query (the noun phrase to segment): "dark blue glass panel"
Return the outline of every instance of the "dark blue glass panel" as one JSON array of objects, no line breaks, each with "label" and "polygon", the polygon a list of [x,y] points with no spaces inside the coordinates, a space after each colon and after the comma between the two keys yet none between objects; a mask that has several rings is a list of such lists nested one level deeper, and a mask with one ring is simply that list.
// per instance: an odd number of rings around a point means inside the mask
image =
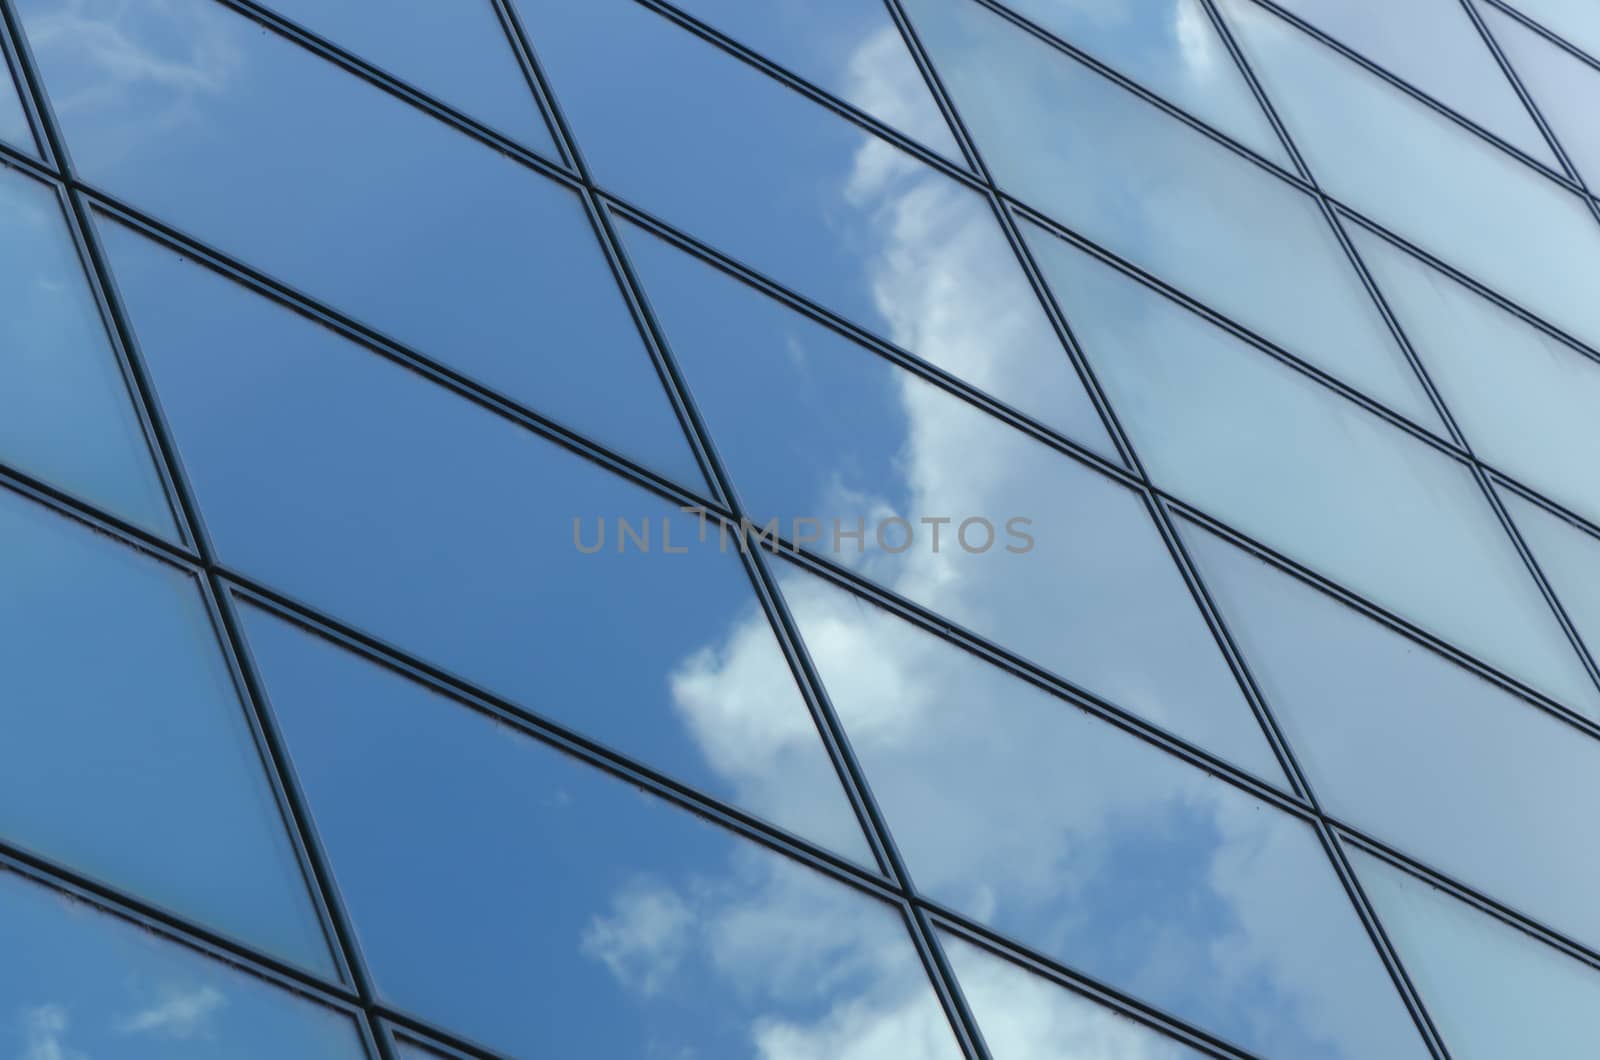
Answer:
[{"label": "dark blue glass panel", "polygon": [[794,863],[725,832],[261,611],[244,610],[249,640],[382,996],[447,1027],[517,1056],[678,1057],[876,1056],[917,1044],[938,1060],[960,1056],[898,913]]}]

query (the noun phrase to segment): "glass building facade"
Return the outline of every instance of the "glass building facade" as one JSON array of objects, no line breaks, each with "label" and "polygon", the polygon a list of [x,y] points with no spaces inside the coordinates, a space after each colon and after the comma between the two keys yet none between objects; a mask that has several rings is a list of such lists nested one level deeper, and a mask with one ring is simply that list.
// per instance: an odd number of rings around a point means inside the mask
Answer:
[{"label": "glass building facade", "polygon": [[1593,1059],[1600,1033],[1600,198],[1600,5],[1569,0],[0,0],[0,1057],[25,1060],[520,1057],[805,1060]]}]

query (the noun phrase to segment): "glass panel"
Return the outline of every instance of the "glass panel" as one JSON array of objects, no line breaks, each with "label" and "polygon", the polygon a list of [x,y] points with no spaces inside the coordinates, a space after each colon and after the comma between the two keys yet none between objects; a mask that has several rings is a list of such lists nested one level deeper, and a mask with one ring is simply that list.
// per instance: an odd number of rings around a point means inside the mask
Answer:
[{"label": "glass panel", "polygon": [[1489,4],[1480,4],[1478,8],[1510,63],[1579,173],[1592,185],[1600,182],[1600,131],[1593,123],[1594,108],[1600,101],[1600,71],[1573,56]]},{"label": "glass panel", "polygon": [[224,1055],[232,1060],[356,1060],[367,1055],[351,1018],[86,904],[9,871],[0,871],[0,937],[7,955],[0,966],[0,1051],[23,1060],[85,1060],[110,1056],[123,1060],[207,1060]]},{"label": "glass panel", "polygon": [[7,66],[3,51],[0,51],[0,139],[37,157],[38,152],[35,140],[19,97],[17,87]]},{"label": "glass panel", "polygon": [[1554,590],[1569,618],[1592,654],[1600,653],[1600,541],[1581,528],[1506,489],[1500,491],[1513,519]]},{"label": "glass panel", "polygon": [[921,1042],[920,1058],[960,1056],[898,912],[588,768],[531,739],[266,614],[246,608],[244,624],[380,992],[388,999],[502,1050],[530,1056],[879,1056],[885,1042]]},{"label": "glass panel", "polygon": [[[518,0],[551,78],[598,178],[628,198],[862,325],[1073,437],[1108,454],[1113,449],[1046,316],[984,198],[628,0]],[[614,75],[619,68],[631,71],[626,85]]]},{"label": "glass panel", "polygon": [[561,157],[490,0],[388,0],[380,9],[367,0],[268,0],[271,8],[482,122],[552,158]]},{"label": "glass panel", "polygon": [[208,0],[129,5],[106,0],[25,0],[18,5],[80,171],[85,178],[492,387],[697,488],[702,479],[576,195],[250,21]]},{"label": "glass panel", "polygon": [[1600,301],[1593,297],[1592,278],[1600,269],[1600,230],[1580,200],[1505,153],[1389,85],[1248,0],[1223,0],[1222,4],[1256,72],[1324,190],[1556,324],[1591,342],[1600,342]]},{"label": "glass panel", "polygon": [[1421,1057],[1423,1047],[1310,827],[1106,723],[810,576],[787,570],[783,587],[814,661],[912,876],[923,893],[1114,986],[1263,1055],[1302,1058]]},{"label": "glass panel", "polygon": [[1075,992],[1034,975],[1004,959],[946,932],[939,939],[994,1060],[1199,1060],[1199,1054]]},{"label": "glass panel", "polygon": [[446,1055],[399,1039],[396,1044],[396,1053],[404,1060],[440,1060]]},{"label": "glass panel", "polygon": [[676,6],[850,103],[964,166],[963,156],[899,30],[881,3],[861,3],[857,0],[779,0],[756,4],[743,0],[676,0]]},{"label": "glass panel", "polygon": [[1535,1056],[1552,1060],[1582,1060],[1593,1056],[1595,1038],[1594,1015],[1600,1008],[1600,972],[1568,957],[1519,930],[1478,911],[1429,884],[1359,850],[1350,849],[1351,860],[1452,1056],[1461,1060],[1496,1060],[1516,1056]]},{"label": "glass panel", "polygon": [[1516,0],[1511,5],[1592,56],[1600,57],[1600,14],[1589,0]]},{"label": "glass panel", "polygon": [[1384,0],[1276,0],[1282,6],[1527,154],[1559,171],[1559,163],[1459,0],[1409,0],[1405,4]]},{"label": "glass panel", "polygon": [[51,188],[9,169],[0,169],[0,460],[95,503],[156,534],[172,539],[179,534],[149,447],[57,199]]},{"label": "glass panel", "polygon": [[974,3],[963,0],[915,0],[919,31],[998,182],[1096,242],[1431,428],[1438,423],[1413,374],[1314,200]]},{"label": "glass panel", "polygon": [[[1280,784],[1283,777],[1250,709],[1138,496],[904,370],[642,231],[625,226],[622,234],[657,317],[755,523],[775,522],[787,538],[811,537],[810,547]],[[731,653],[721,663],[731,678],[741,669]]]},{"label": "glass panel", "polygon": [[5,490],[0,492],[0,681],[0,835],[26,848],[309,968],[332,974],[330,955],[233,684],[195,583],[189,576]]},{"label": "glass panel", "polygon": [[[1199,0],[1108,0],[1087,4],[1070,0],[1011,0],[1005,5],[1283,167],[1293,166],[1278,138]],[[929,6],[913,2],[913,8]]]},{"label": "glass panel", "polygon": [[1582,839],[1600,805],[1600,743],[1318,591],[1196,527],[1183,524],[1184,536],[1272,710],[1328,812],[1593,945],[1600,944],[1600,910],[1592,900],[1593,881],[1600,880],[1600,846]]},{"label": "glass panel", "polygon": [[1600,463],[1600,365],[1356,224],[1348,230],[1398,319],[1474,451],[1485,460],[1600,522],[1600,481],[1593,472]]},{"label": "glass panel", "polygon": [[1153,479],[1217,517],[1578,709],[1600,710],[1600,697],[1471,472],[1457,462],[1061,240],[1033,231],[1040,263]]},{"label": "glass panel", "polygon": [[874,864],[772,632],[758,623],[750,629],[748,685],[735,695],[713,698],[704,693],[705,645],[759,612],[738,558],[696,544],[696,523],[673,506],[404,369],[117,226],[106,225],[108,247],[123,281],[129,310],[216,547],[230,565],[395,644],[796,830]]}]

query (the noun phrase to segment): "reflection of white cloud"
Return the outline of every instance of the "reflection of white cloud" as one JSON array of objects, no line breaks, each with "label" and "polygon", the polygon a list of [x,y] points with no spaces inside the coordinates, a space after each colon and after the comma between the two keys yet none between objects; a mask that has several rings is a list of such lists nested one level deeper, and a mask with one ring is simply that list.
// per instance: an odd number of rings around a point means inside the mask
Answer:
[{"label": "reflection of white cloud", "polygon": [[613,899],[611,916],[596,916],[585,930],[581,942],[581,952],[604,963],[620,983],[648,997],[662,991],[684,958],[694,916],[683,900],[671,889],[649,881],[635,880]]},{"label": "reflection of white cloud", "polygon": [[24,1009],[21,1014],[21,1020],[25,1044],[20,1060],[84,1060],[84,1054],[67,1048],[62,1041],[68,1027],[68,1015],[64,1006],[57,1004],[47,1004]]},{"label": "reflection of white cloud", "polygon": [[1180,3],[1173,7],[1173,28],[1186,71],[1193,81],[1202,83],[1212,80],[1218,69],[1220,44],[1213,27],[1200,5],[1192,3]]},{"label": "reflection of white cloud", "polygon": [[213,1013],[224,1005],[226,1000],[223,994],[214,987],[208,985],[185,991],[173,990],[167,992],[161,1001],[134,1014],[121,1022],[118,1029],[125,1033],[150,1033],[178,1039],[189,1039],[209,1033],[208,1023]]}]

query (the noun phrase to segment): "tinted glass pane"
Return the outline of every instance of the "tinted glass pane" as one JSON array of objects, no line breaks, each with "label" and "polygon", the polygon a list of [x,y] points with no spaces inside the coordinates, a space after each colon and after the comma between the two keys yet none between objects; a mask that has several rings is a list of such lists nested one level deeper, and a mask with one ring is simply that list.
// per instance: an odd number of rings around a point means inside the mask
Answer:
[{"label": "tinted glass pane", "polygon": [[518,0],[597,179],[654,212],[862,325],[1060,430],[1105,452],[1112,448],[986,199],[628,0]]},{"label": "tinted glass pane", "polygon": [[273,9],[497,130],[555,158],[560,158],[547,126],[490,0],[390,0],[380,7],[365,0],[269,0]]},{"label": "tinted glass pane", "polygon": [[5,490],[0,492],[0,655],[0,833],[8,840],[301,965],[330,973],[330,956],[209,618],[192,578]]},{"label": "tinted glass pane", "polygon": [[1600,14],[1588,0],[1517,0],[1511,6],[1524,13],[1592,56],[1600,57]]},{"label": "tinted glass pane", "polygon": [[963,156],[886,6],[852,0],[780,0],[755,4],[742,0],[678,0],[677,6],[746,45],[959,163]]},{"label": "tinted glass pane", "polygon": [[0,56],[0,138],[36,156],[37,148],[14,82],[2,56]]},{"label": "tinted glass pane", "polygon": [[1074,992],[1036,976],[986,950],[946,933],[940,940],[994,1060],[1057,1060],[1079,1058],[1098,1060],[1197,1060],[1201,1055]]},{"label": "tinted glass pane", "polygon": [[494,1047],[529,1056],[878,1056],[889,1041],[921,1044],[901,1055],[955,1058],[953,1039],[897,912],[695,818],[266,614],[250,610],[245,624],[324,842],[382,995]]},{"label": "tinted glass pane", "polygon": [[1519,302],[1530,310],[1592,342],[1600,341],[1600,301],[1592,297],[1592,278],[1600,268],[1600,231],[1581,201],[1504,152],[1390,86],[1249,0],[1227,0],[1222,4],[1254,68],[1322,187],[1330,194]]},{"label": "tinted glass pane", "polygon": [[0,965],[0,1051],[23,1060],[85,1060],[110,1056],[125,1060],[200,1060],[224,1056],[241,1060],[278,1060],[287,1056],[309,1060],[355,1060],[366,1055],[352,1019],[11,872],[0,872],[0,939],[7,951]]},{"label": "tinted glass pane", "polygon": [[1015,193],[1093,240],[1431,428],[1437,423],[1416,381],[1317,206],[1309,197],[969,0],[913,0],[919,29],[995,177]]},{"label": "tinted glass pane", "polygon": [[175,538],[178,532],[148,445],[55,194],[46,186],[9,169],[0,170],[0,459],[164,537]]},{"label": "tinted glass pane", "polygon": [[1199,0],[1118,0],[1089,4],[1065,0],[1010,0],[1008,7],[1287,169],[1291,164],[1277,136],[1243,78]]},{"label": "tinted glass pane", "polygon": [[1034,239],[1042,266],[1154,480],[1216,516],[1579,709],[1595,709],[1600,697],[1469,469],[1088,255],[1041,232]]},{"label": "tinted glass pane", "polygon": [[1593,1056],[1595,1037],[1594,1014],[1600,1010],[1600,971],[1565,956],[1528,935],[1363,852],[1350,851],[1363,884],[1453,1056],[1466,1060],[1491,1060],[1515,1056],[1535,1056],[1561,1060],[1577,1060]]},{"label": "tinted glass pane", "polygon": [[[755,523],[776,520],[785,536],[811,536],[814,549],[1276,782],[1283,780],[1264,737],[1143,505],[1135,494],[829,330],[635,228],[624,236],[658,318]],[[720,665],[737,682],[738,657],[730,652]]]},{"label": "tinted glass pane", "polygon": [[1382,0],[1279,0],[1280,5],[1537,160],[1559,170],[1559,163],[1459,0],[1411,0],[1399,4]]},{"label": "tinted glass pane", "polygon": [[690,453],[576,196],[219,4],[198,0],[128,6],[108,0],[29,0],[19,6],[79,169],[86,178],[461,371],[692,485],[701,482]]},{"label": "tinted glass pane", "polygon": [[1110,725],[840,591],[790,573],[784,593],[916,885],[930,896],[1080,970],[1232,1040],[1259,1055],[1303,1058],[1424,1056],[1409,1020],[1310,827]]},{"label": "tinted glass pane", "polygon": [[1489,4],[1478,5],[1492,33],[1573,164],[1589,183],[1600,182],[1600,131],[1593,122],[1594,109],[1600,101],[1600,72]]},{"label": "tinted glass pane", "polygon": [[1600,743],[1311,588],[1187,523],[1184,535],[1290,745],[1328,811],[1442,870],[1594,945],[1600,942],[1600,913],[1591,897],[1600,878],[1600,854],[1586,823],[1600,807]]},{"label": "tinted glass pane", "polygon": [[1349,225],[1351,234],[1401,325],[1474,451],[1483,459],[1596,520],[1600,520],[1600,479],[1594,474],[1600,460],[1600,365],[1357,225]]},{"label": "tinted glass pane", "polygon": [[1507,490],[1499,492],[1525,540],[1561,602],[1566,613],[1592,654],[1600,653],[1600,540],[1579,527]]},{"label": "tinted glass pane", "polygon": [[[216,547],[226,562],[397,645],[806,834],[873,863],[770,629],[750,626],[748,684],[735,695],[713,698],[704,694],[705,646],[759,612],[738,558],[696,543],[696,523],[673,506],[396,365],[116,226],[105,225],[133,321]],[[622,537],[621,520],[646,541]]]}]

